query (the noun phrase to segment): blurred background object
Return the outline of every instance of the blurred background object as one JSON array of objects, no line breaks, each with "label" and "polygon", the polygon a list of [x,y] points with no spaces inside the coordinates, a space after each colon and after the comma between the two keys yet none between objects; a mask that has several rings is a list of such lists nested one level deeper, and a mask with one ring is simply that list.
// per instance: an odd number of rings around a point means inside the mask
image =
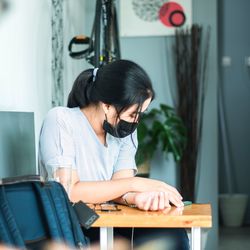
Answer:
[{"label": "blurred background object", "polygon": [[0,176],[2,178],[30,174],[36,174],[36,163],[35,144],[34,121],[34,112],[16,112],[0,111]]},{"label": "blurred background object", "polygon": [[3,13],[6,9],[7,11],[8,5],[8,4],[6,0],[0,0],[0,15],[2,11]]},{"label": "blurred background object", "polygon": [[1,20],[1,19],[4,14],[8,9],[9,5],[7,1],[8,0],[0,0],[0,22]]}]

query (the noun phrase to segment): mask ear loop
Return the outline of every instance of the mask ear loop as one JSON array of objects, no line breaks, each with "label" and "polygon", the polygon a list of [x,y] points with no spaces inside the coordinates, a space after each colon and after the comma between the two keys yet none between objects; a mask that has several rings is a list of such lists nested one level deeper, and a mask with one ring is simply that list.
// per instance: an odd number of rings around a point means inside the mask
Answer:
[{"label": "mask ear loop", "polygon": [[[142,106],[139,106],[137,110],[138,114],[137,124],[139,124],[140,121],[142,116],[143,116],[143,113],[141,112],[142,108]],[[137,147],[134,141],[132,134],[131,135],[131,140],[133,144],[133,145],[136,149]],[[134,234],[133,229],[132,227],[132,233],[133,231],[132,235],[133,237],[133,232]],[[134,121],[135,123],[136,119],[135,117]]]},{"label": "mask ear loop", "polygon": [[138,115],[137,122],[138,123],[139,123],[143,115],[142,110],[142,106],[139,106],[137,110]]},{"label": "mask ear loop", "polygon": [[117,127],[118,129],[117,125],[121,119],[120,116],[120,114],[117,110],[116,108],[117,115],[116,120],[115,131],[117,135],[118,137],[119,135],[117,131]]},{"label": "mask ear loop", "polygon": [[[107,133],[104,129],[104,146],[107,147],[108,147],[107,140]],[[108,122],[107,118],[107,114],[105,112],[105,120]]]}]

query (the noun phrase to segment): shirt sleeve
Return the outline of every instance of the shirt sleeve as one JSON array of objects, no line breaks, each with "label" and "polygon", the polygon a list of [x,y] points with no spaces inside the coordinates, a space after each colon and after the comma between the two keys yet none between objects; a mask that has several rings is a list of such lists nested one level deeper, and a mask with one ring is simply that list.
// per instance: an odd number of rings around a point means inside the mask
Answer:
[{"label": "shirt sleeve", "polygon": [[75,146],[73,134],[73,130],[70,124],[69,114],[65,108],[60,107],[50,110],[45,119],[40,133],[39,146],[39,164],[42,164],[46,169],[50,166],[60,167],[61,166],[70,166],[74,169],[76,168],[75,159]]},{"label": "shirt sleeve", "polygon": [[136,130],[133,134],[126,137],[122,139],[122,144],[121,144],[117,160],[114,167],[114,172],[116,172],[120,170],[131,169],[135,170],[134,171],[134,175],[138,174],[137,173],[137,169],[135,160],[135,156],[137,149],[138,145],[137,136],[137,132]]}]

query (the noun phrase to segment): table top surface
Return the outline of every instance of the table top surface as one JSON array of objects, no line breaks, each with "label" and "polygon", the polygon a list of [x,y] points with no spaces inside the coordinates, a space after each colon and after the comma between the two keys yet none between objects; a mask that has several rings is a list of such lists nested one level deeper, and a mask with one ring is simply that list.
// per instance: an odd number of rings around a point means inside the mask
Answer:
[{"label": "table top surface", "polygon": [[141,227],[174,228],[186,228],[197,227],[208,228],[212,227],[212,221],[211,204],[192,204],[182,208],[178,208],[174,207],[168,208],[162,211],[143,211],[136,208],[133,208],[121,205],[117,205],[120,211],[96,211],[100,217],[91,227]]}]

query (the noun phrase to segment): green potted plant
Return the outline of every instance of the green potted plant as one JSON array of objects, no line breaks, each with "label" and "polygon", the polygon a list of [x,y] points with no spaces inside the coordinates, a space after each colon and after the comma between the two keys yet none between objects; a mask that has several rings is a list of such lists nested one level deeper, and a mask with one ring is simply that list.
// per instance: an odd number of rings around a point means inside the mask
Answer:
[{"label": "green potted plant", "polygon": [[178,116],[173,108],[164,104],[160,104],[159,108],[154,108],[149,112],[144,114],[140,122],[137,130],[138,136],[138,147],[136,155],[136,162],[139,167],[139,173],[143,174],[147,174],[147,169],[151,160],[153,157],[156,150],[160,150],[167,155],[172,152],[174,159],[176,162],[180,160],[187,141],[186,129],[180,117]]}]

